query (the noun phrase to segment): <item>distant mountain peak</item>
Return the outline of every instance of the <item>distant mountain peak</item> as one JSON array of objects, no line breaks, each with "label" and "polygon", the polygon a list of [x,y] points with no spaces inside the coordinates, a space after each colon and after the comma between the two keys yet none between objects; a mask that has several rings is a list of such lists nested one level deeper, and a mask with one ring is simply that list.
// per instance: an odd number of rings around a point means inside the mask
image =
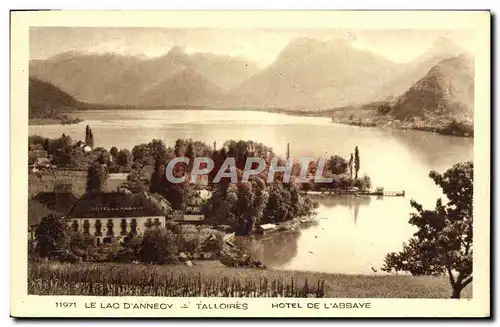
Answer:
[{"label": "distant mountain peak", "polygon": [[432,67],[426,75],[419,80],[397,99],[395,107],[394,113],[398,118],[402,119],[414,116],[424,116],[429,113],[433,115],[444,115],[452,113],[458,115],[472,115],[474,104],[474,70],[473,63],[466,54],[456,56],[440,60],[437,64]]},{"label": "distant mountain peak", "polygon": [[68,50],[70,51],[65,51],[57,54],[48,58],[47,60],[54,61],[71,59],[71,58],[79,56],[84,55],[84,53],[79,51],[73,50]]},{"label": "distant mountain peak", "polygon": [[432,47],[437,47],[450,48],[457,47],[457,44],[449,37],[445,36],[441,36],[435,40],[432,44]]},{"label": "distant mountain peak", "polygon": [[299,54],[307,54],[330,51],[351,49],[353,45],[344,39],[340,38],[333,39],[329,41],[322,41],[317,39],[306,37],[301,37],[291,41],[283,50],[279,56],[293,56]]},{"label": "distant mountain peak", "polygon": [[186,54],[185,53],[184,48],[181,47],[176,45],[177,46],[173,46],[167,53],[167,55],[173,56],[180,55]]},{"label": "distant mountain peak", "polygon": [[445,36],[441,36],[432,43],[426,52],[425,52],[419,57],[421,61],[426,60],[438,58],[443,58],[455,56],[468,52],[464,48],[458,45],[454,40],[449,37]]}]

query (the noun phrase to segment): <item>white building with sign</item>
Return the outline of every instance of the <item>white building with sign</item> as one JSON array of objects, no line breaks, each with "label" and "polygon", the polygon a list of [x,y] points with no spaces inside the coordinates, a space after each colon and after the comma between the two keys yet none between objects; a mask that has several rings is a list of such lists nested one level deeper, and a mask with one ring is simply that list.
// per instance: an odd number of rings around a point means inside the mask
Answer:
[{"label": "white building with sign", "polygon": [[94,237],[97,245],[105,243],[120,242],[131,233],[134,234],[142,234],[149,228],[154,226],[165,227],[166,219],[165,213],[149,201],[141,194],[111,193],[95,193],[93,194],[86,194],[80,198],[68,215],[67,220],[72,231],[79,232],[85,235]]}]

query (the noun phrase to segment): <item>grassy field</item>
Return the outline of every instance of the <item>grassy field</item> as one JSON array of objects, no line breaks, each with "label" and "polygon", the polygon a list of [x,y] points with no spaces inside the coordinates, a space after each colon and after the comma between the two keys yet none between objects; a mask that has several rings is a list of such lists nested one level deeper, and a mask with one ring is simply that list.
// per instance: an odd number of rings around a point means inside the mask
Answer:
[{"label": "grassy field", "polygon": [[[164,266],[106,263],[95,264],[91,263],[70,264],[52,263],[29,264],[28,293],[40,295],[85,295],[108,296],[203,296],[247,297],[302,297],[351,298],[450,298],[451,290],[447,278],[443,277],[387,275],[381,276],[345,275],[291,271],[265,270],[242,268],[229,268],[213,261],[200,263],[192,267],[182,265]],[[462,297],[472,297],[472,290],[470,286],[462,292]]]}]

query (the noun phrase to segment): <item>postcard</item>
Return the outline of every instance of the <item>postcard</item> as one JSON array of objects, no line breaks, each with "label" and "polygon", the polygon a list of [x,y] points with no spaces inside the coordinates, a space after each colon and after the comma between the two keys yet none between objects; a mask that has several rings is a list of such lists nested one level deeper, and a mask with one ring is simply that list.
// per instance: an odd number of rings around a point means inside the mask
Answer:
[{"label": "postcard", "polygon": [[11,20],[11,315],[15,317],[303,317],[490,317],[490,11],[12,11]]}]

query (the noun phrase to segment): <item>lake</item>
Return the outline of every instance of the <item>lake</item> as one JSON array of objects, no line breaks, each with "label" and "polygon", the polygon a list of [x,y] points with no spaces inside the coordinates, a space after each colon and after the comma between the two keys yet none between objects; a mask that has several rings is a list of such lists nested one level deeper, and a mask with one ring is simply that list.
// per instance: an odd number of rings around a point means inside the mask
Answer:
[{"label": "lake", "polygon": [[54,138],[66,133],[74,140],[84,140],[86,124],[92,127],[95,145],[109,149],[113,146],[132,149],[134,145],[148,142],[155,138],[159,138],[172,147],[177,138],[189,138],[203,141],[211,145],[215,141],[219,147],[228,139],[256,140],[272,147],[277,155],[284,155],[289,142],[291,156],[329,157],[335,153],[347,158],[357,145],[360,155],[360,174],[367,174],[371,178],[373,187],[381,186],[388,190],[405,190],[407,196],[376,198],[336,197],[318,199],[319,205],[316,224],[297,231],[268,236],[262,239],[245,239],[239,241],[268,266],[278,269],[303,270],[333,273],[370,274],[379,273],[386,253],[399,250],[414,231],[408,220],[411,211],[410,199],[415,199],[426,207],[433,207],[437,198],[443,194],[428,176],[431,170],[442,172],[458,161],[473,160],[473,139],[439,135],[427,132],[380,129],[333,124],[328,118],[302,117],[253,111],[163,110],[136,111],[128,110],[94,110],[78,112],[74,115],[86,121],[73,125],[37,125],[29,127],[29,133]]}]

